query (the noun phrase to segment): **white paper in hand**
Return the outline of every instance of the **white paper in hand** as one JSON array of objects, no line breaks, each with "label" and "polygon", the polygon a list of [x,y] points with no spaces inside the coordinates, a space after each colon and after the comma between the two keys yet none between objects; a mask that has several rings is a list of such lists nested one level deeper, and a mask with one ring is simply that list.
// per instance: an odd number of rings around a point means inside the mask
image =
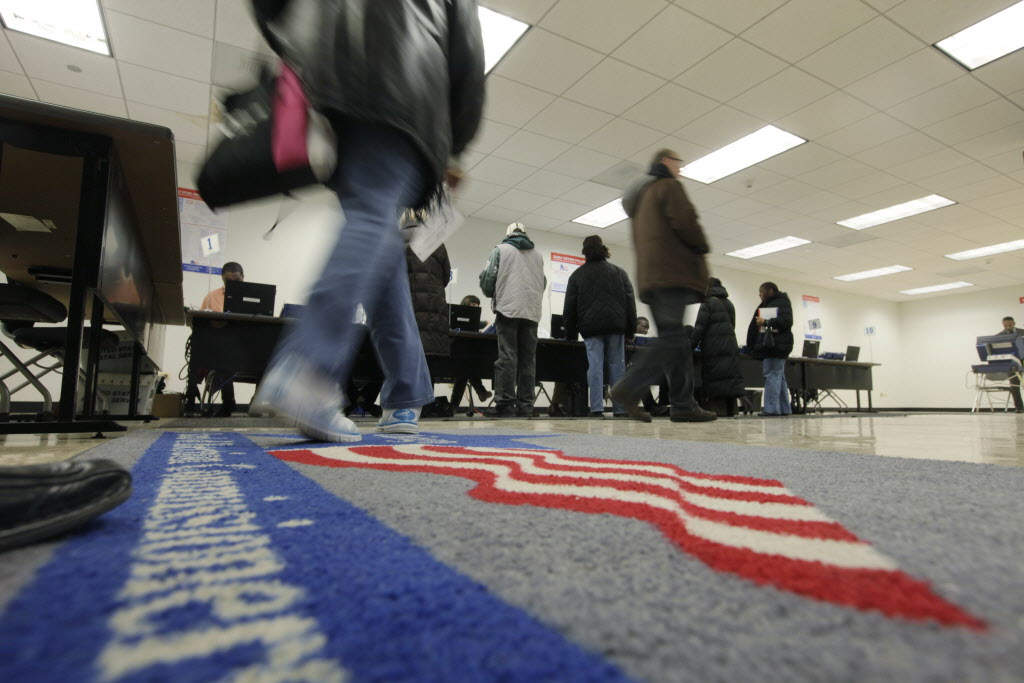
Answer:
[{"label": "white paper in hand", "polygon": [[413,229],[413,235],[409,242],[409,246],[420,260],[424,261],[456,231],[464,223],[464,218],[451,203],[446,202],[426,216],[424,220]]}]

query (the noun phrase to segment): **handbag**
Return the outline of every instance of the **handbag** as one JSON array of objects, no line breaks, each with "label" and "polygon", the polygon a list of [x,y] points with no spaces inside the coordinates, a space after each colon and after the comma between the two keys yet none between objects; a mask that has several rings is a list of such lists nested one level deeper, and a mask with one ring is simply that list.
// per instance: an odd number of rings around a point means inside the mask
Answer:
[{"label": "handbag", "polygon": [[197,183],[199,193],[210,208],[214,209],[292,191],[305,186],[326,182],[334,171],[337,161],[337,141],[329,121],[311,107],[297,74],[283,61],[276,76],[264,71],[257,86],[248,91],[227,96],[222,104],[223,122],[221,127],[226,137],[218,144],[204,164]]},{"label": "handbag", "polygon": [[761,335],[759,347],[763,350],[774,350],[776,347],[773,329],[766,327],[765,331]]}]

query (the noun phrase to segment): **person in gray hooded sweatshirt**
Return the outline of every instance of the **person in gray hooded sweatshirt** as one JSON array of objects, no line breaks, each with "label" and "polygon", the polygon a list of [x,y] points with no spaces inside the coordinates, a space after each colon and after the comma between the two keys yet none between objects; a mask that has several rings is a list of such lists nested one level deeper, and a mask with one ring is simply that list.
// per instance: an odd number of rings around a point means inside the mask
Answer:
[{"label": "person in gray hooded sweatshirt", "polygon": [[531,417],[533,413],[536,367],[537,329],[541,318],[543,293],[546,287],[546,279],[543,272],[543,257],[537,252],[522,223],[513,223],[508,226],[505,239],[491,251],[486,269],[480,274],[480,287],[484,294],[492,299],[492,309],[496,314],[496,328],[498,347],[498,359],[495,364],[494,390],[496,395],[496,408],[498,417]]}]

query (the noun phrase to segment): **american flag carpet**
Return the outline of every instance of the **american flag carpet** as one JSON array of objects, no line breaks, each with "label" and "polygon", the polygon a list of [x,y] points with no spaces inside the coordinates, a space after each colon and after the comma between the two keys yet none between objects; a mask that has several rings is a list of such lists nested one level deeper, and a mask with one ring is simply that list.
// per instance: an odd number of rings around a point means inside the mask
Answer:
[{"label": "american flag carpet", "polygon": [[72,537],[0,555],[0,681],[864,681],[1015,681],[1024,673],[1024,469],[749,446],[583,435],[562,436],[464,429],[408,436],[370,435],[358,444],[315,444],[290,433],[138,432],[88,452],[132,467],[133,498]]}]

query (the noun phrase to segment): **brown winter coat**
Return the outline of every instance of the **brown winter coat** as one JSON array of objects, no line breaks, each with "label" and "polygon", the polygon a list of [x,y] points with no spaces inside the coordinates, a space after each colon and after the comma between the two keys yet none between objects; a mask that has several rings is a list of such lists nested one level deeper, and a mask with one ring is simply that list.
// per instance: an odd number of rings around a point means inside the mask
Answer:
[{"label": "brown winter coat", "polygon": [[704,255],[709,252],[709,246],[698,219],[697,213],[680,182],[672,178],[659,177],[642,189],[636,205],[636,212],[632,219],[632,233],[637,262],[637,288],[641,301],[647,302],[647,295],[651,290],[675,288],[692,289],[704,295],[709,274]]}]

